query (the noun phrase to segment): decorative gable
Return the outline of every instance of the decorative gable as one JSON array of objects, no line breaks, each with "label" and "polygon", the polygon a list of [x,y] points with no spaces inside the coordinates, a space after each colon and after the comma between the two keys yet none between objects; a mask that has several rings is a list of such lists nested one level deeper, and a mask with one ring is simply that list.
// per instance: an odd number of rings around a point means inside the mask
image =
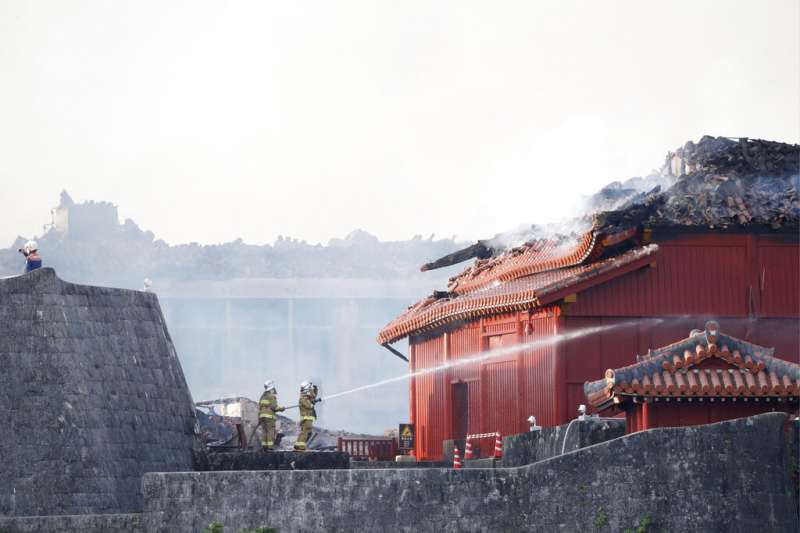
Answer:
[{"label": "decorative gable", "polygon": [[717,322],[711,321],[705,325],[705,331],[693,330],[688,338],[673,344],[651,351],[645,356],[640,356],[638,363],[617,369],[607,369],[604,379],[584,384],[584,391],[590,404],[600,409],[623,402],[626,397],[700,397],[751,398],[766,397],[789,398],[797,402],[800,386],[800,365],[782,360],[773,356],[774,350],[753,344],[721,333]]}]

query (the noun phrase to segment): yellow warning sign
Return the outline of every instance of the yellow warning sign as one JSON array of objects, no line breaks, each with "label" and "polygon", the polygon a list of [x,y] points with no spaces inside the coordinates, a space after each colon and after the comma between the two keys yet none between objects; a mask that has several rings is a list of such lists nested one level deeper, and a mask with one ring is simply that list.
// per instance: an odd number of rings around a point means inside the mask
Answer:
[{"label": "yellow warning sign", "polygon": [[411,424],[399,424],[398,440],[399,448],[402,450],[412,450],[414,447],[414,426]]}]

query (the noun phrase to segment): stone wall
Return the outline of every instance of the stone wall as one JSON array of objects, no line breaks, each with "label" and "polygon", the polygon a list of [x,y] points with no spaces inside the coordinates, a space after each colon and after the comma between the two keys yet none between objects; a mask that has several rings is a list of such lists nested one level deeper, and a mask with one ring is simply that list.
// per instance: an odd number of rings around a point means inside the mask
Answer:
[{"label": "stone wall", "polygon": [[207,454],[208,464],[203,468],[195,468],[195,470],[215,471],[296,470],[329,469],[347,469],[350,465],[350,458],[348,454],[343,452],[291,452],[278,451],[266,453],[261,451],[234,451],[211,453]]},{"label": "stone wall", "polygon": [[145,509],[143,524],[149,532],[196,532],[217,519],[231,531],[261,526],[276,527],[280,532],[305,531],[532,531],[536,532],[571,531],[619,532],[648,521],[648,531],[708,532],[797,531],[798,523],[783,425],[787,415],[771,413],[749,418],[696,427],[656,429],[621,437],[530,465],[514,468],[456,470],[441,469],[154,473],[144,475]]},{"label": "stone wall", "polygon": [[134,512],[142,509],[141,477],[144,472],[190,470],[194,451],[201,450],[192,400],[155,294],[143,292],[77,285],[60,280],[52,269],[44,268],[23,276],[0,280],[0,416],[4,424],[0,437],[0,456],[4,457],[0,477],[0,517]]},{"label": "stone wall", "polygon": [[453,463],[446,463],[443,461],[410,461],[406,462],[386,461],[367,461],[357,460],[359,461],[350,460],[350,469],[397,469],[420,468],[441,468],[450,467]]},{"label": "stone wall", "polygon": [[15,533],[60,533],[69,532],[92,533],[145,533],[141,526],[141,514],[109,514],[107,515],[73,515],[0,518],[0,532]]},{"label": "stone wall", "polygon": [[561,455],[562,451],[569,452],[620,437],[625,434],[625,419],[603,419],[590,417],[583,421],[576,420],[570,423],[559,426],[542,428],[538,431],[503,437],[503,458],[500,466],[507,467],[522,466]]},{"label": "stone wall", "polygon": [[[625,432],[625,420],[589,417],[584,421],[575,421],[559,426],[542,428],[537,431],[503,437],[503,458],[501,466],[508,467],[521,466],[560,455],[564,452],[572,451],[622,436]],[[443,461],[447,466],[452,465],[454,445],[458,445],[463,462],[466,442],[462,439],[457,441],[447,440],[443,442]],[[484,439],[482,445],[490,448],[480,455],[492,454],[494,450],[494,441]]]}]

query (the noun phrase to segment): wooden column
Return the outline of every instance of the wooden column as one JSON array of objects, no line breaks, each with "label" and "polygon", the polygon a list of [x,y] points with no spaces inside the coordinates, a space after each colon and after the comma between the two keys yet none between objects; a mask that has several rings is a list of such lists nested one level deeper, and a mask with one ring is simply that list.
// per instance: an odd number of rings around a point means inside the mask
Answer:
[{"label": "wooden column", "polygon": [[[485,361],[479,363],[480,397],[480,421],[479,425],[481,433],[490,431],[487,427],[489,417],[488,414],[488,383],[486,366]],[[484,336],[485,328],[484,320],[482,317],[479,322],[479,329],[478,344],[476,352],[485,352],[488,348],[488,338]]]},{"label": "wooden column", "polygon": [[[517,386],[516,411],[516,431],[523,434],[527,429],[527,418],[531,414],[524,414],[527,407],[525,385],[526,369],[525,364],[524,351],[521,350],[516,352],[516,382]],[[524,342],[524,322],[530,321],[530,311],[516,314],[516,331],[515,341],[518,346]]]},{"label": "wooden column", "polygon": [[413,452],[416,457],[419,457],[420,427],[419,429],[416,423],[417,419],[416,414],[416,377],[412,376],[416,369],[415,362],[415,346],[411,337],[409,337],[409,373],[411,374],[409,388],[409,398],[410,402],[409,407],[409,412],[410,422],[414,429],[414,448]]},{"label": "wooden column", "polygon": [[[554,425],[558,425],[569,422],[569,417],[567,411],[566,360],[565,362],[566,352],[565,343],[560,342],[555,344],[554,348],[555,400],[555,420]],[[554,307],[553,312],[557,318],[556,325],[552,334],[554,336],[566,332],[566,317],[562,316],[560,312],[560,308]]]},{"label": "wooden column", "polygon": [[[446,420],[445,427],[445,439],[450,439],[454,438],[454,428],[452,396],[452,387],[451,382],[452,373],[450,368],[446,368],[443,372],[442,380],[444,388],[444,407]],[[446,332],[442,334],[443,363],[448,363],[451,359],[451,334]]]}]

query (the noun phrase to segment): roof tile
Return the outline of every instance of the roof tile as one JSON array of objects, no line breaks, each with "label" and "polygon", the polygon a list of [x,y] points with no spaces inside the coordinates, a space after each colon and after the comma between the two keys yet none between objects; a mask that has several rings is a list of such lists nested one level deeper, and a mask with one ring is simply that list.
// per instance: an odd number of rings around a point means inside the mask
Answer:
[{"label": "roof tile", "polygon": [[659,248],[652,244],[630,250],[617,256],[588,264],[565,267],[529,275],[525,277],[508,281],[495,280],[466,294],[453,294],[448,298],[428,297],[411,306],[381,330],[377,339],[380,344],[390,343],[412,334],[417,334],[434,329],[458,320],[470,319],[488,315],[536,308],[541,306],[548,296],[593,278],[641,263],[646,265]]},{"label": "roof tile", "polygon": [[[773,350],[763,347],[720,333],[716,322],[708,322],[705,332],[692,332],[689,338],[649,352],[651,356],[642,358],[637,363],[614,370],[607,370],[605,378],[584,384],[584,391],[590,404],[602,409],[609,406],[613,397],[621,395],[633,395],[651,397],[667,396],[744,397],[779,396],[796,396],[800,386],[800,365],[773,357]],[[718,358],[728,364],[729,369],[703,367],[703,362]]]}]

